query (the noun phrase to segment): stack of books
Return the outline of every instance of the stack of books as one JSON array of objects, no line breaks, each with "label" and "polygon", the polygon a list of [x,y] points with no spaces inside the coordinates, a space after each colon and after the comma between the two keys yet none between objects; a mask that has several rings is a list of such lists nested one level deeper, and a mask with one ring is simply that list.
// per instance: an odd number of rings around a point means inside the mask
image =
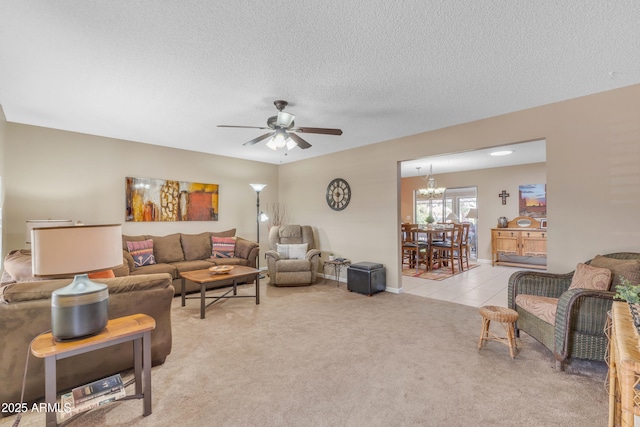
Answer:
[{"label": "stack of books", "polygon": [[59,421],[63,421],[76,415],[94,408],[109,402],[111,402],[126,396],[126,392],[120,374],[118,374],[75,388],[70,392],[66,393],[61,396],[61,412],[59,412]]}]

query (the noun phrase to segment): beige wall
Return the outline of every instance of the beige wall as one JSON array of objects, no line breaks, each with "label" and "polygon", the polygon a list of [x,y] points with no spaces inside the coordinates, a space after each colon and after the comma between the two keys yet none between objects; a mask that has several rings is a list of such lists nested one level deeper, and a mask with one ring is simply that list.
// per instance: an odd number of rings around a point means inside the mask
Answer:
[{"label": "beige wall", "polygon": [[0,253],[4,257],[4,241],[5,227],[3,227],[3,213],[5,190],[5,175],[4,173],[6,156],[5,153],[6,129],[7,124],[2,105],[0,105]]},{"label": "beige wall", "polygon": [[[518,198],[520,185],[529,184],[546,184],[546,166],[544,162],[524,165],[486,169],[446,174],[434,174],[439,186],[448,188],[467,187],[477,186],[478,226],[478,258],[487,261],[491,260],[491,244],[490,229],[497,227],[497,219],[502,216],[512,219],[519,216],[519,209]],[[413,217],[413,191],[419,188],[424,188],[425,182],[420,177],[402,178],[401,189],[401,220],[405,219],[407,215]],[[503,189],[510,195],[507,199],[507,204],[503,205],[498,195]]]},{"label": "beige wall", "polygon": [[[640,203],[640,84],[629,87],[530,109],[329,155],[280,167],[280,202],[294,206],[296,220],[316,226],[320,231],[321,247],[357,261],[381,261],[387,268],[387,286],[393,291],[401,286],[398,224],[400,220],[400,183],[398,162],[427,156],[471,150],[518,142],[546,139],[546,174],[549,228],[548,249],[548,270],[552,272],[569,272],[579,262],[589,259],[597,254],[618,251],[639,251],[640,223],[637,219]],[[324,194],[327,184],[335,177],[347,178],[353,192],[352,203],[343,212],[333,212],[326,205]],[[495,198],[488,198],[488,204],[501,204],[496,192]],[[502,190],[505,183],[498,183],[494,189]],[[349,137],[346,129],[343,138]]]},{"label": "beige wall", "polygon": [[[220,231],[235,227],[239,236],[256,240],[256,194],[248,184],[256,182],[269,184],[261,194],[261,206],[277,201],[278,169],[275,165],[199,153],[25,125],[7,123],[6,168],[5,251],[25,247],[25,220],[30,219],[65,219],[80,220],[86,223],[122,223],[124,234],[148,234],[163,235],[175,232],[197,233],[208,230]],[[219,221],[133,223],[125,223],[125,176],[168,179],[219,184]],[[263,252],[267,247],[267,225],[261,227],[261,246]]]},{"label": "beige wall", "polygon": [[[375,261],[386,265],[388,290],[398,292],[401,286],[398,225],[400,221],[400,193],[399,162],[417,158],[546,138],[547,146],[546,178],[549,209],[548,269],[552,272],[568,272],[577,262],[589,259],[596,254],[617,251],[639,251],[640,223],[637,219],[640,203],[640,85],[633,86],[363,147],[304,161],[278,166],[9,123],[5,142],[6,166],[6,190],[4,223],[6,248],[23,247],[25,219],[70,217],[88,222],[122,222],[124,214],[124,177],[128,175],[219,183],[221,187],[221,214],[219,223],[148,223],[125,224],[124,233],[166,234],[175,231],[197,232],[203,229],[237,227],[240,235],[253,236],[255,224],[255,195],[247,183],[258,181],[269,184],[260,199],[264,203],[278,201],[288,208],[290,223],[309,224],[317,228],[320,250],[359,261]],[[326,186],[335,177],[343,177],[350,183],[353,193],[352,202],[343,212],[332,211],[325,202]],[[515,206],[514,193],[501,182],[496,184],[482,209],[500,209],[498,194],[504,188],[512,194],[507,207]],[[266,243],[266,230],[264,226],[260,240]],[[349,138],[349,130],[345,129],[343,139]]]}]

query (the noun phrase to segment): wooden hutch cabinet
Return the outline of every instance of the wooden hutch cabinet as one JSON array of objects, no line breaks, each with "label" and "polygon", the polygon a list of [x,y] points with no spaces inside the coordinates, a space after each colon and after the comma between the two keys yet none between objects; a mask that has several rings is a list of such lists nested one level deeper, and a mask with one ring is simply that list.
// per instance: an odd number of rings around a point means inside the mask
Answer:
[{"label": "wooden hutch cabinet", "polygon": [[[492,265],[506,265],[533,268],[537,268],[546,269],[547,243],[547,230],[540,227],[540,222],[534,218],[524,217],[517,217],[508,223],[507,228],[493,228],[491,233],[492,239]],[[543,261],[543,263],[538,262],[534,263],[527,261],[526,257],[538,259]],[[518,257],[518,260],[504,260],[504,256]]]}]

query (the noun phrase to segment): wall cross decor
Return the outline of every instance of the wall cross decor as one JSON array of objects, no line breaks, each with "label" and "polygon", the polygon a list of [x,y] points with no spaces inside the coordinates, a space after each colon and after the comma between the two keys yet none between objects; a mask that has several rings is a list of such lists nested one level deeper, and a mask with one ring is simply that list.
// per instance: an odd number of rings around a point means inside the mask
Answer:
[{"label": "wall cross decor", "polygon": [[506,190],[502,190],[502,191],[498,196],[502,198],[502,204],[505,205],[506,205],[506,198],[510,196],[509,193],[506,192]]}]

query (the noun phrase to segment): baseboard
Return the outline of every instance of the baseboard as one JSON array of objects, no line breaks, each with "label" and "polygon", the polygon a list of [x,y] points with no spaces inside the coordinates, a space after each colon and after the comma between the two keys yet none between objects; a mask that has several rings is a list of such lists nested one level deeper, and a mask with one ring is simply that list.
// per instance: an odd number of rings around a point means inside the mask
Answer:
[{"label": "baseboard", "polygon": [[[330,282],[335,282],[335,276],[328,274],[318,273],[317,276],[323,278],[323,280],[332,281]],[[348,279],[340,277],[338,281],[342,283],[346,283]]]}]

